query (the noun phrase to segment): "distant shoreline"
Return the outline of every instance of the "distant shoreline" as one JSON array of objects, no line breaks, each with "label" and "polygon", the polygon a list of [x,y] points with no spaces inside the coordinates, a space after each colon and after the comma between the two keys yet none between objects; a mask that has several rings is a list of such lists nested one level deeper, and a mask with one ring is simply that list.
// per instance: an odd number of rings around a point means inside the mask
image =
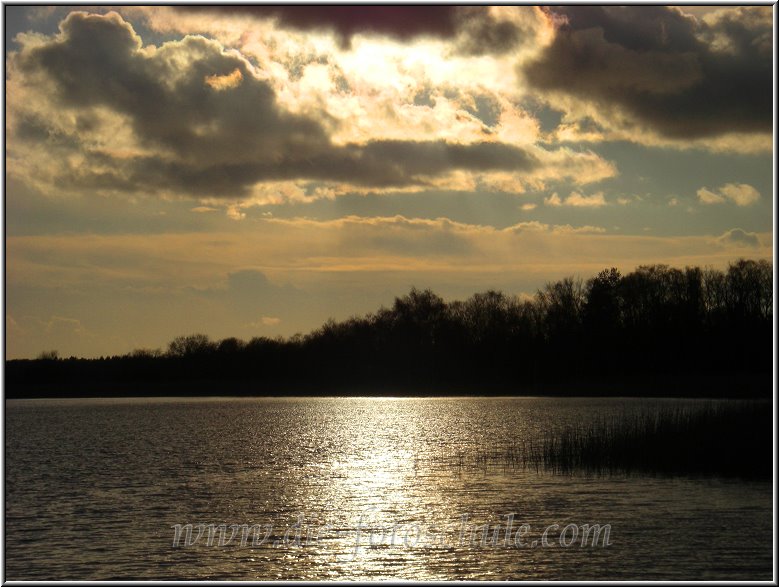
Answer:
[{"label": "distant shoreline", "polygon": [[309,334],[283,338],[256,337],[246,341],[231,337],[214,342],[205,334],[180,335],[170,342],[167,349],[137,349],[128,354],[95,359],[61,358],[56,350],[45,351],[35,360],[7,360],[5,377],[6,397],[220,396],[317,396],[342,395],[409,396],[486,395],[682,397],[771,397],[773,389],[773,275],[771,263],[741,259],[724,272],[688,266],[683,270],[660,265],[640,267],[626,276],[613,267],[584,282],[571,278],[548,284],[530,300],[491,290],[475,294],[464,301],[447,301],[430,290],[411,289],[408,295],[396,298],[392,307],[339,322],[330,320]]},{"label": "distant shoreline", "polygon": [[735,374],[729,377],[655,377],[632,383],[596,382],[560,383],[527,387],[508,387],[500,385],[443,386],[433,389],[416,386],[390,386],[382,384],[341,385],[325,384],[297,385],[293,384],[272,386],[259,382],[220,381],[216,380],[183,380],[179,382],[139,381],[105,381],[76,384],[6,384],[5,399],[111,398],[198,397],[255,397],[259,398],[310,397],[427,397],[435,398],[454,397],[581,397],[679,399],[771,399],[773,392],[771,373],[764,375]]}]

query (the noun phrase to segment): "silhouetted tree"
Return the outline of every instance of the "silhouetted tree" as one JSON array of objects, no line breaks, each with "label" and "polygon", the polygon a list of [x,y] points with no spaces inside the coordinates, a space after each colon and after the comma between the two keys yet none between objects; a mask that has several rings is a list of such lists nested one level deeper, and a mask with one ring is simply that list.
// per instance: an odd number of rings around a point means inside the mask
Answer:
[{"label": "silhouetted tree", "polygon": [[191,357],[197,355],[203,355],[213,350],[214,346],[207,335],[201,334],[193,334],[186,336],[181,336],[177,337],[169,343],[168,354],[172,357]]},{"label": "silhouetted tree", "polygon": [[135,359],[154,359],[159,358],[163,356],[163,352],[159,349],[148,349],[142,348],[140,349],[136,349],[130,352],[128,356]]},{"label": "silhouetted tree", "polygon": [[[6,385],[11,398],[27,390],[69,389],[68,393],[127,389],[136,393],[154,385],[164,394],[212,392],[217,382],[221,391],[239,390],[243,393],[369,393],[382,390],[485,393],[490,391],[543,393],[557,388],[602,393],[604,383],[629,393],[632,385],[663,395],[683,393],[694,395],[771,392],[773,273],[768,261],[739,260],[723,270],[645,265],[623,276],[616,268],[605,269],[585,283],[571,276],[545,285],[532,299],[522,299],[494,290],[474,294],[466,300],[448,302],[430,290],[413,288],[406,296],[397,297],[391,307],[341,321],[329,320],[306,336],[252,338],[249,342],[229,337],[213,343],[204,333],[176,337],[166,351],[139,349],[126,355],[91,359],[59,359],[56,351],[41,354],[38,359],[6,362]],[[677,391],[667,390],[668,383],[679,382]]]},{"label": "silhouetted tree", "polygon": [[245,346],[244,342],[234,337],[233,337],[223,339],[216,344],[216,349],[220,354],[231,355],[242,351]]},{"label": "silhouetted tree", "polygon": [[547,284],[543,290],[539,290],[537,294],[537,301],[544,316],[544,322],[546,326],[546,334],[548,338],[554,338],[560,336],[566,337],[574,335],[578,330],[581,323],[582,313],[586,301],[584,288],[581,280],[569,276],[560,281]]},{"label": "silhouetted tree", "polygon": [[600,272],[597,276],[589,280],[586,285],[586,296],[587,300],[584,310],[585,321],[589,329],[605,333],[610,333],[621,326],[622,301],[619,289],[622,277],[617,268],[611,268]]}]

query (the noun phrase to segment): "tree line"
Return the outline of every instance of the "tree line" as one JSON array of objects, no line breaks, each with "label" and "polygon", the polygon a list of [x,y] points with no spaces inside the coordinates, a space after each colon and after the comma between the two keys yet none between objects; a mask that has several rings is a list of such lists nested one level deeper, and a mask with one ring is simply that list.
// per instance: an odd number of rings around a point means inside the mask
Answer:
[{"label": "tree line", "polygon": [[571,277],[548,283],[531,297],[520,297],[493,290],[475,294],[466,300],[448,302],[429,289],[415,289],[395,300],[391,307],[341,321],[330,320],[309,334],[290,337],[212,340],[203,333],[176,337],[164,351],[139,349],[124,355],[97,359],[59,358],[51,351],[34,360],[13,360],[6,363],[6,397],[117,395],[184,395],[457,394],[647,395],[662,396],[771,396],[772,385],[773,268],[768,261],[741,260],[730,264],[726,271],[710,268],[646,265],[624,275],[615,268],[606,269],[586,281]]}]

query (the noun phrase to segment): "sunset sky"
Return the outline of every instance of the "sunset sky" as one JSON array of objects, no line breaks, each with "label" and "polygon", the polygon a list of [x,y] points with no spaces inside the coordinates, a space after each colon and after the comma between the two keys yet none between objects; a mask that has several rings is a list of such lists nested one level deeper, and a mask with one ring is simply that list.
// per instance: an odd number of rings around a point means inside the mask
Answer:
[{"label": "sunset sky", "polygon": [[314,329],[329,317],[339,319],[376,310],[416,285],[456,300],[490,288],[530,296],[547,281],[571,275],[587,278],[608,266],[630,271],[642,264],[725,266],[740,257],[772,259],[773,7],[448,7],[444,6],[294,7],[27,7],[6,5],[6,216],[6,341],[8,358],[30,357],[54,348],[63,356],[97,356],[165,346],[174,336],[202,332],[214,338],[289,335]]}]

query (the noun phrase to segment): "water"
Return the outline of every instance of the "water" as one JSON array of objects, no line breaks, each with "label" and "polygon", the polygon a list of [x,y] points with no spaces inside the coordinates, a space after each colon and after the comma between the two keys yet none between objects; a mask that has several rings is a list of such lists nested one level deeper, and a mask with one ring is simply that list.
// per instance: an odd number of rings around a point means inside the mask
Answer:
[{"label": "water", "polygon": [[[516,438],[536,438],[550,428],[599,415],[647,409],[676,400],[509,398],[381,399],[356,398],[236,399],[140,399],[88,400],[10,400],[6,402],[6,579],[232,579],[236,580],[441,579],[709,579],[772,579],[772,483],[642,476],[560,476],[481,458]],[[208,544],[207,531],[192,545],[173,546],[175,524],[199,524],[237,524],[235,540]],[[607,546],[573,542],[573,526],[560,536],[568,524],[610,524]],[[264,540],[252,547],[252,534],[240,545],[241,525],[260,524]],[[511,537],[506,541],[507,515],[514,514]],[[521,547],[516,545],[516,531],[525,523]],[[543,531],[550,526],[547,546],[540,545]]]}]

